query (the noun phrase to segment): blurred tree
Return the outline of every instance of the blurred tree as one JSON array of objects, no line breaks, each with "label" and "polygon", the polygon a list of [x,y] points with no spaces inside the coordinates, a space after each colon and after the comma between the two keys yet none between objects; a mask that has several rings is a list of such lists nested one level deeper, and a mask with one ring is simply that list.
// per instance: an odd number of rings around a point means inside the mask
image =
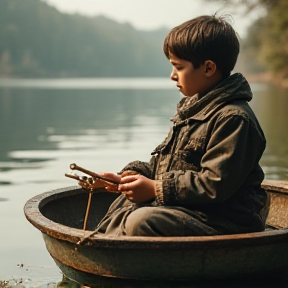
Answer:
[{"label": "blurred tree", "polygon": [[270,2],[267,11],[267,15],[261,19],[259,19],[260,24],[259,30],[259,34],[261,38],[260,55],[260,59],[265,65],[276,76],[275,81],[281,84],[288,85],[288,13],[287,15],[288,7],[288,0],[276,0]]},{"label": "blurred tree", "polygon": [[[264,68],[271,73],[273,77],[273,81],[278,84],[288,86],[288,13],[288,0],[232,0],[228,1],[221,1],[227,5],[231,6],[235,5],[245,7],[245,13],[248,13],[257,9],[264,9],[265,13],[262,13],[262,16],[254,22],[248,30],[247,37],[242,42],[242,49],[244,56],[240,57],[248,67],[248,72],[253,73],[261,72]],[[205,0],[209,2],[215,2],[215,0]]]}]

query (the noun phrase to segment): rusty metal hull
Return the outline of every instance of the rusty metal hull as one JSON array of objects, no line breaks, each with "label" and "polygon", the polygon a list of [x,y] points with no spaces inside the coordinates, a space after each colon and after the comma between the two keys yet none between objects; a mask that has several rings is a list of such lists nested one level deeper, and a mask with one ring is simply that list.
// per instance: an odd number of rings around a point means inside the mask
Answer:
[{"label": "rusty metal hull", "polygon": [[[95,193],[93,197],[87,227],[89,231],[82,231],[83,220],[88,196],[86,192],[77,186],[59,189],[38,195],[27,201],[24,209],[26,217],[35,227],[41,231],[48,251],[64,274],[69,278],[86,285],[92,285],[99,282],[99,277],[110,279],[115,278],[149,280],[178,280],[185,281],[190,280],[225,279],[238,278],[252,276],[275,275],[275,271],[280,273],[288,269],[288,230],[284,227],[280,229],[270,229],[263,232],[220,236],[174,237],[109,237],[102,235],[94,235],[80,245],[78,243],[86,236],[91,233],[104,214],[115,195],[103,192]],[[275,227],[277,221],[283,226],[288,221],[287,212],[279,213],[280,209],[287,210],[288,202],[288,182],[267,181],[262,185],[271,195],[271,206],[268,218]]]}]

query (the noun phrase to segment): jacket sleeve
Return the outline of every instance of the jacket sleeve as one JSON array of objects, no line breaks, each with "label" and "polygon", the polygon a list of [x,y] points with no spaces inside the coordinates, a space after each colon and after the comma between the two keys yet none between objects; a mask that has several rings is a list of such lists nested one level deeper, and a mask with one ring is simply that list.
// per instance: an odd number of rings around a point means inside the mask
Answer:
[{"label": "jacket sleeve", "polygon": [[199,172],[189,170],[187,171],[178,170],[165,173],[162,178],[162,188],[158,194],[158,198],[162,200],[162,204],[169,205],[186,205],[216,203],[221,203],[233,195],[240,187],[254,168],[256,167],[265,148],[265,139],[261,129],[257,124],[244,113],[226,115],[219,118],[214,125],[206,150],[201,160]]},{"label": "jacket sleeve", "polygon": [[146,162],[138,161],[139,160],[131,162],[124,167],[119,173],[121,174],[122,173],[125,171],[131,170],[137,172],[142,175],[148,178],[152,179],[152,167],[151,162]]}]

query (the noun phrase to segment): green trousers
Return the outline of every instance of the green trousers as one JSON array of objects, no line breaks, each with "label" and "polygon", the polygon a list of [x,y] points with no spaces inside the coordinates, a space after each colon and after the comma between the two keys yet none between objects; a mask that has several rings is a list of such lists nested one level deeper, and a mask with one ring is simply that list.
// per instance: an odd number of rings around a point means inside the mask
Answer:
[{"label": "green trousers", "polygon": [[227,234],[244,233],[243,228],[216,215],[210,215],[204,214],[198,211],[176,206],[156,206],[155,202],[137,204],[133,203],[126,199],[124,195],[120,195],[111,205],[106,215],[98,225],[96,229],[98,233],[113,236],[193,236],[201,236]]}]

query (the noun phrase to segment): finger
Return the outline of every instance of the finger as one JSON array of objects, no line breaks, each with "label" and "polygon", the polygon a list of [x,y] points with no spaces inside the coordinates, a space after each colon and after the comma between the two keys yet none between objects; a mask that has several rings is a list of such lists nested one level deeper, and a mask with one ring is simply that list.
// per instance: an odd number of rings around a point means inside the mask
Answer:
[{"label": "finger", "polygon": [[131,175],[135,175],[140,174],[138,172],[131,170],[127,170],[125,171],[120,175],[123,177]]},{"label": "finger", "polygon": [[133,191],[129,190],[124,191],[120,192],[126,196],[127,197],[131,197],[129,196],[133,195]]},{"label": "finger", "polygon": [[120,182],[121,184],[130,183],[135,181],[140,177],[137,175],[132,175],[128,176],[122,177]]},{"label": "finger", "polygon": [[125,191],[121,192],[126,198],[127,199],[131,201],[133,200],[133,192],[131,191]]},{"label": "finger", "polygon": [[122,192],[125,192],[126,194],[130,191],[133,190],[133,185],[130,183],[124,183],[126,184],[122,184],[118,185],[118,190]]},{"label": "finger", "polygon": [[109,192],[119,192],[118,189],[118,185],[107,185],[103,188]]},{"label": "finger", "polygon": [[127,192],[128,191],[127,186],[127,184],[119,184],[118,186],[118,190],[122,192],[125,192],[123,191]]}]

